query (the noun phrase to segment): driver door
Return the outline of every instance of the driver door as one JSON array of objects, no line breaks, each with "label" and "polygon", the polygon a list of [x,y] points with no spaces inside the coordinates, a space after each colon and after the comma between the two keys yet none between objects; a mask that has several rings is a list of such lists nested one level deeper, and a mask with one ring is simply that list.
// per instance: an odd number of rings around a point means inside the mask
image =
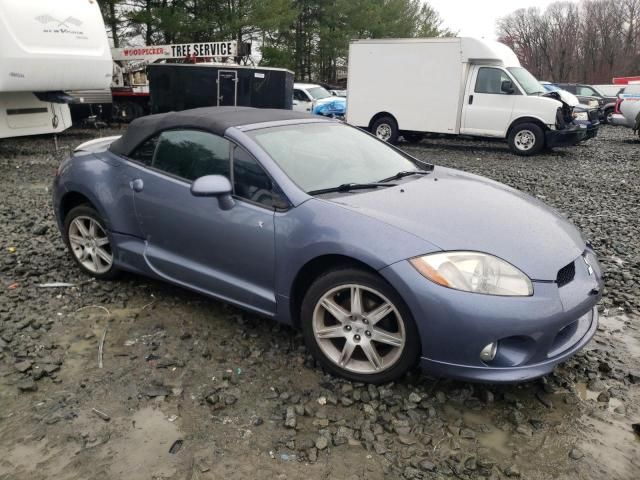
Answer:
[{"label": "driver door", "polygon": [[221,209],[216,198],[192,196],[190,189],[193,180],[206,175],[223,175],[231,178],[231,154],[234,145],[225,139],[206,132],[191,130],[164,131],[159,137],[147,141],[156,143],[153,157],[148,165],[131,162],[129,178],[134,194],[135,211],[145,242],[144,258],[150,268],[158,275],[170,281],[252,309],[268,315],[275,314],[274,274],[275,266],[274,239],[274,209],[238,199],[234,207],[228,210]]},{"label": "driver door", "polygon": [[[517,88],[508,74],[499,67],[475,67],[468,84],[463,110],[462,123],[460,132],[464,134],[498,137],[504,138],[511,119],[517,95]],[[511,81],[516,92],[510,94],[502,92],[502,81]]]}]

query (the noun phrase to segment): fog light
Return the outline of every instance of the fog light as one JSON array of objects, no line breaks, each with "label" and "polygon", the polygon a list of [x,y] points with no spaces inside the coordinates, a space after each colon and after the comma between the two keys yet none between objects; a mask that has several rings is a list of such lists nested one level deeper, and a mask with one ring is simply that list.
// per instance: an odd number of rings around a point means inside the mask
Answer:
[{"label": "fog light", "polygon": [[497,350],[497,342],[492,342],[485,346],[480,353],[480,357],[483,362],[489,362],[493,360],[495,358]]}]

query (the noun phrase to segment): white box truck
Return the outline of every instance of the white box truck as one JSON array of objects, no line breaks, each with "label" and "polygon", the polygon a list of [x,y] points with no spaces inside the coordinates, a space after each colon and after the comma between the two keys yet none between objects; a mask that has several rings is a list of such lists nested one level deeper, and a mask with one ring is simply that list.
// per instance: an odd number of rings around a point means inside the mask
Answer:
[{"label": "white box truck", "polygon": [[533,155],[545,147],[572,145],[586,138],[586,128],[573,123],[573,105],[562,102],[557,94],[548,93],[526,69],[522,68],[514,52],[505,45],[498,42],[463,37],[435,39],[381,39],[352,41],[349,50],[347,116],[347,123],[367,129],[380,139],[394,143],[401,136],[410,141],[419,140],[425,133],[458,134],[506,139],[513,152],[520,155]]},{"label": "white box truck", "polygon": [[0,0],[0,138],[59,132],[71,126],[71,119],[67,102],[73,100],[63,92],[69,90],[106,89],[110,86],[112,75],[112,58],[103,20],[97,0]]}]

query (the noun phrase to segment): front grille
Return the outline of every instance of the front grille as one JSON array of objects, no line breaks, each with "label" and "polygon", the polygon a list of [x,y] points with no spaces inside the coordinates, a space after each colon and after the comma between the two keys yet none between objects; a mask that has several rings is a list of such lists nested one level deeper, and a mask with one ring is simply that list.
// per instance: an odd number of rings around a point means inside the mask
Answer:
[{"label": "front grille", "polygon": [[593,109],[588,111],[588,115],[589,119],[591,122],[595,122],[599,120],[599,111],[595,109]]},{"label": "front grille", "polygon": [[556,282],[560,288],[561,287],[569,283],[574,279],[575,275],[575,263],[573,262],[559,270],[557,275]]}]

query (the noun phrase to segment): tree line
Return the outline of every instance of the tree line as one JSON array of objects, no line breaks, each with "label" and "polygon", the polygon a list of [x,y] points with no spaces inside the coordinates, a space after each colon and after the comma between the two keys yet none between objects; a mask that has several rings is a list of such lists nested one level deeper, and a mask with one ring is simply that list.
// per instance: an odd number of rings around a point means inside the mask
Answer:
[{"label": "tree line", "polygon": [[298,80],[310,80],[334,83],[346,65],[349,40],[358,38],[431,37],[446,36],[454,34],[446,28],[437,12],[426,2],[419,0],[99,0],[107,29],[115,47],[142,43],[149,45],[231,40],[249,42],[260,46],[260,65],[293,69]]},{"label": "tree line", "polygon": [[551,4],[543,11],[535,7],[517,10],[499,20],[497,32],[500,40],[514,50],[523,65],[539,79],[559,82],[610,83],[613,76],[639,75],[640,71],[640,0],[582,0],[578,3],[562,1]]}]

